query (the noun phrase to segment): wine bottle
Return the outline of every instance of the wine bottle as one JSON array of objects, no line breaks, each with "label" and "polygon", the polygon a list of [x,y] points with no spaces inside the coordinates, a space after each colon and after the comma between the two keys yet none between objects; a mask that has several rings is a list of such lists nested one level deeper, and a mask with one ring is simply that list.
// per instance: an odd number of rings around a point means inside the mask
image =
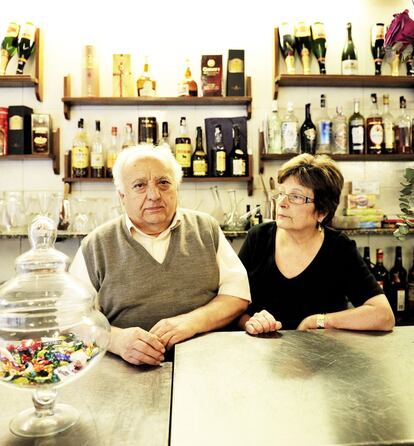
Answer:
[{"label": "wine bottle", "polygon": [[286,64],[287,70],[287,74],[296,74],[295,61],[295,55],[296,45],[294,27],[293,25],[283,21],[279,28],[279,42],[282,53]]},{"label": "wine bottle", "polygon": [[288,102],[287,107],[287,111],[282,120],[281,132],[282,140],[282,153],[298,153],[299,149],[299,137],[298,139],[299,128],[298,119],[294,113],[293,106],[293,102]]},{"label": "wine bottle", "polygon": [[388,154],[395,153],[394,138],[394,119],[392,115],[389,111],[389,95],[384,93],[383,98],[383,110],[382,117],[384,129],[384,152]]},{"label": "wine bottle", "polygon": [[20,26],[13,22],[9,22],[6,33],[1,45],[0,58],[0,75],[4,75],[6,73],[6,69],[11,57],[13,57],[17,50]]},{"label": "wine bottle", "polygon": [[341,106],[336,106],[336,114],[332,120],[332,154],[348,154],[348,125],[346,116],[343,114]]},{"label": "wine bottle", "polygon": [[365,153],[365,121],[363,116],[359,112],[359,100],[354,98],[354,113],[350,116],[349,121],[349,146],[350,154],[361,154]]},{"label": "wine bottle", "polygon": [[351,23],[347,23],[347,40],[342,53],[342,62],[341,66],[343,75],[354,75],[358,74],[358,63],[357,56],[354,44],[352,38],[352,27]]},{"label": "wine bottle", "polygon": [[407,303],[408,318],[412,321],[414,321],[414,255],[413,257],[413,263],[408,273],[407,282],[408,282]]},{"label": "wine bottle", "polygon": [[382,116],[380,114],[378,109],[377,96],[374,92],[371,95],[372,109],[369,115],[366,120],[367,144],[367,152],[370,154],[381,154],[383,150],[384,144],[384,128]]},{"label": "wine bottle", "polygon": [[72,148],[72,155],[71,159],[72,165],[72,177],[87,177],[89,168],[89,147],[86,133],[84,130],[84,121],[81,117],[78,122],[78,131],[73,141]]},{"label": "wine bottle", "polygon": [[316,154],[327,154],[331,153],[332,137],[332,120],[330,119],[326,105],[326,96],[322,93],[320,100],[320,110],[319,115],[317,121],[317,139]]},{"label": "wine bottle", "polygon": [[312,37],[312,50],[318,62],[320,74],[326,74],[325,60],[326,52],[326,36],[323,22],[314,22],[311,27]]},{"label": "wine bottle", "polygon": [[148,57],[146,55],[142,74],[137,81],[137,90],[138,96],[147,97],[154,97],[156,94],[156,81],[152,79],[149,68]]},{"label": "wine bottle", "polygon": [[18,39],[18,62],[17,67],[16,74],[22,74],[26,63],[28,59],[34,50],[34,44],[36,28],[34,24],[30,22],[27,22],[21,27]]},{"label": "wine bottle", "polygon": [[258,205],[260,204],[256,205],[256,211],[254,215],[252,216],[251,221],[251,226],[254,226],[262,223],[263,221],[263,214],[262,216],[260,205]]},{"label": "wine bottle", "polygon": [[406,309],[407,280],[407,272],[402,263],[402,250],[401,246],[396,246],[395,251],[395,262],[390,271],[390,289],[389,296],[397,323],[401,322],[405,319]]},{"label": "wine bottle", "polygon": [[251,221],[252,218],[251,213],[250,204],[247,204],[246,207],[246,214],[247,216],[245,226],[244,228],[247,232],[251,227],[252,226]]},{"label": "wine bottle", "polygon": [[303,68],[303,74],[310,74],[310,63],[312,43],[311,36],[310,26],[303,22],[299,22],[295,27],[295,33],[296,45],[298,53],[299,53]]},{"label": "wine bottle", "polygon": [[95,124],[95,132],[92,139],[91,144],[91,177],[96,178],[104,178],[104,151],[101,133],[100,121],[96,119]]},{"label": "wine bottle", "polygon": [[196,146],[191,160],[193,176],[196,177],[203,177],[207,176],[208,172],[208,165],[206,151],[205,153],[203,146],[202,133],[202,129],[199,125],[196,129]]},{"label": "wine bottle", "polygon": [[190,177],[192,172],[191,165],[191,140],[188,134],[187,129],[186,118],[181,116],[180,123],[180,131],[179,135],[175,140],[175,156],[177,161],[180,165],[182,169],[184,177]]},{"label": "wine bottle", "polygon": [[400,107],[401,113],[396,119],[394,126],[395,147],[397,153],[411,153],[411,146],[410,142],[411,132],[411,121],[410,117],[407,113],[406,108],[406,101],[403,95],[400,98]]},{"label": "wine bottle", "polygon": [[247,176],[247,157],[246,152],[242,149],[241,145],[241,137],[239,125],[235,124],[232,129],[233,140],[232,149],[229,154],[229,170],[230,176]]},{"label": "wine bottle", "polygon": [[106,164],[106,177],[108,178],[112,178],[113,176],[112,170],[117,157],[119,151],[118,140],[118,130],[116,126],[111,127],[111,137],[110,144],[107,151]]},{"label": "wine bottle", "polygon": [[168,123],[167,121],[163,121],[162,123],[162,127],[161,138],[158,143],[158,146],[165,147],[172,151],[172,149],[169,140],[169,134]]},{"label": "wine bottle", "polygon": [[305,105],[305,119],[302,125],[300,130],[301,150],[302,153],[306,153],[315,154],[316,144],[316,128],[312,121],[311,116],[311,112],[310,110],[311,104],[309,103]]},{"label": "wine bottle", "polygon": [[383,262],[384,254],[382,249],[376,249],[376,262],[374,266],[372,271],[376,280],[383,290],[385,295],[389,294],[389,275],[388,271],[384,266]]},{"label": "wine bottle", "polygon": [[381,71],[383,59],[385,55],[384,42],[385,31],[384,27],[384,23],[376,23],[371,30],[371,49],[372,55],[374,59],[375,71],[375,75],[381,75]]},{"label": "wine bottle", "polygon": [[371,261],[370,252],[370,248],[371,247],[368,246],[364,247],[363,255],[363,259],[366,264],[371,272],[373,272],[373,268],[374,266],[372,262]]},{"label": "wine bottle", "polygon": [[226,172],[227,162],[227,154],[224,145],[222,132],[221,125],[215,125],[214,145],[213,150],[214,167],[213,171],[215,176],[222,177],[220,176],[225,176]]}]

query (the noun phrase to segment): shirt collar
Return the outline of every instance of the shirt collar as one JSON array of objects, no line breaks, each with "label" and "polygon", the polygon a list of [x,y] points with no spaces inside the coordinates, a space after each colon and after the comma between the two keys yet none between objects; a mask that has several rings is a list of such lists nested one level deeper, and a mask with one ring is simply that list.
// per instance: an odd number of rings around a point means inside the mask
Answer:
[{"label": "shirt collar", "polygon": [[175,215],[169,227],[157,236],[149,235],[145,233],[135,226],[127,214],[125,212],[125,221],[127,228],[132,236],[137,233],[145,237],[154,239],[155,238],[163,238],[167,236],[173,230],[178,227],[181,221],[181,217],[182,213],[178,207],[175,214]]}]

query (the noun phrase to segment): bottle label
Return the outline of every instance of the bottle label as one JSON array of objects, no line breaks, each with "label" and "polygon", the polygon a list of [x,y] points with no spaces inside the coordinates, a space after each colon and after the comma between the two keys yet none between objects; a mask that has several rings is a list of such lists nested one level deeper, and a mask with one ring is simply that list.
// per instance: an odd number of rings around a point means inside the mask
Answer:
[{"label": "bottle label", "polygon": [[405,311],[405,290],[397,290],[397,311],[401,312]]},{"label": "bottle label", "polygon": [[384,137],[384,130],[382,125],[380,124],[373,124],[370,129],[369,132],[369,136],[371,141],[374,146],[379,146],[383,143]]},{"label": "bottle label", "polygon": [[115,152],[108,152],[107,155],[107,168],[112,169],[117,157],[117,153]]},{"label": "bottle label", "polygon": [[349,59],[342,61],[342,74],[345,75],[357,75],[358,73],[358,61],[354,59]]},{"label": "bottle label", "polygon": [[364,127],[362,126],[353,126],[351,130],[352,139],[353,145],[363,145],[364,139]]},{"label": "bottle label", "polygon": [[319,144],[322,145],[330,145],[331,143],[332,131],[332,122],[330,121],[321,121],[319,124]]},{"label": "bottle label", "polygon": [[232,162],[232,168],[233,176],[245,176],[246,174],[246,164],[244,160],[242,159],[233,159]]},{"label": "bottle label", "polygon": [[326,36],[323,24],[321,23],[314,23],[311,28],[313,40],[320,39],[326,39]]},{"label": "bottle label", "polygon": [[101,153],[92,152],[91,155],[91,167],[97,169],[99,169],[103,167],[104,165],[103,154]]},{"label": "bottle label", "polygon": [[207,172],[207,164],[205,160],[194,160],[193,163],[193,175],[196,176],[205,176]]},{"label": "bottle label", "polygon": [[221,172],[225,172],[226,168],[226,152],[224,151],[217,151],[216,154],[216,171]]},{"label": "bottle label", "polygon": [[283,122],[282,125],[282,141],[283,149],[288,150],[296,151],[298,147],[297,124],[296,122]]},{"label": "bottle label", "polygon": [[9,118],[9,130],[23,130],[23,117],[18,115],[14,115]]},{"label": "bottle label", "polygon": [[176,144],[176,159],[179,164],[180,164],[182,168],[190,168],[191,166],[191,145],[187,143],[178,143],[180,144]]},{"label": "bottle label", "polygon": [[228,61],[228,72],[231,73],[243,73],[244,71],[244,62],[242,59],[238,58],[233,58]]},{"label": "bottle label", "polygon": [[337,153],[341,153],[343,154],[347,152],[347,127],[346,123],[342,122],[341,122],[334,125],[333,137],[334,143],[334,152]]},{"label": "bottle label", "polygon": [[391,122],[385,122],[384,125],[384,134],[385,148],[391,150],[393,149],[394,135],[393,127],[393,123]]},{"label": "bottle label", "polygon": [[89,164],[89,150],[87,146],[81,146],[77,147],[73,147],[72,150],[72,167],[75,168],[80,169],[87,168]]},{"label": "bottle label", "polygon": [[316,130],[313,128],[308,128],[310,129],[306,129],[304,133],[306,139],[310,142],[314,141],[316,137]]}]

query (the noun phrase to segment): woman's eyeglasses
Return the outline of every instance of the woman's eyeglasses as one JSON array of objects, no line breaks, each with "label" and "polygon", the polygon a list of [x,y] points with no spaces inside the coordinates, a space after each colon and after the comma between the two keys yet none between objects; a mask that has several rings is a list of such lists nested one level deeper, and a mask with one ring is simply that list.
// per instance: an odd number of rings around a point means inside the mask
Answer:
[{"label": "woman's eyeglasses", "polygon": [[278,199],[282,200],[285,196],[287,197],[289,202],[293,204],[296,204],[301,205],[314,202],[314,199],[300,194],[294,193],[286,193],[281,191],[271,197],[274,199],[278,200]]}]

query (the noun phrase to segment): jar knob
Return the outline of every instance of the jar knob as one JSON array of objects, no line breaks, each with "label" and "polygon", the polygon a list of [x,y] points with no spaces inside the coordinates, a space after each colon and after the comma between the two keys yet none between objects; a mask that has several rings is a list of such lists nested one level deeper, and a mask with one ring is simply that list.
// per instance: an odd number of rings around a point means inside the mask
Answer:
[{"label": "jar knob", "polygon": [[33,249],[45,249],[53,247],[56,240],[57,234],[57,230],[56,225],[53,220],[48,217],[44,216],[39,216],[34,219],[30,225],[28,232],[28,237],[31,245]]}]

